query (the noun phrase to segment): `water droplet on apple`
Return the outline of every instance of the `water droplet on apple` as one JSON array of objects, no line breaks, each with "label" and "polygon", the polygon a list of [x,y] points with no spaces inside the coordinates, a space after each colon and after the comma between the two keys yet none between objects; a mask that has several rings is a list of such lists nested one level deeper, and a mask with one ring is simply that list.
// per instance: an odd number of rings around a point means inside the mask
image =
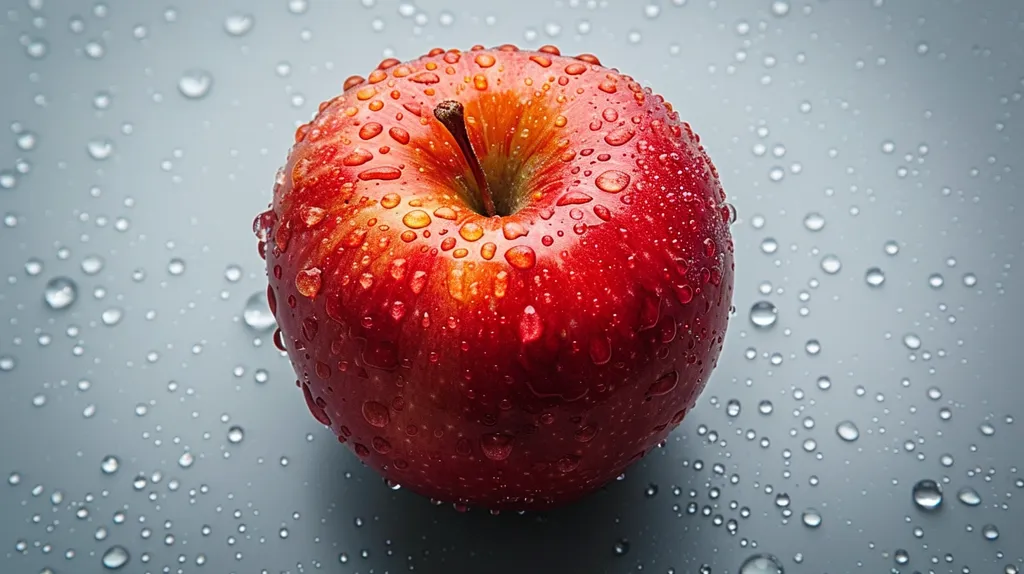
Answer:
[{"label": "water droplet on apple", "polygon": [[365,401],[362,407],[362,413],[365,420],[374,427],[381,428],[386,427],[390,421],[389,409],[384,405],[375,401]]},{"label": "water droplet on apple", "polygon": [[317,404],[312,395],[312,391],[307,383],[303,383],[302,388],[307,406],[314,418],[321,424],[325,426],[331,426],[331,420],[323,409]]},{"label": "water droplet on apple", "polygon": [[528,305],[524,310],[519,326],[519,333],[521,342],[525,344],[538,340],[541,336],[543,332],[543,324],[539,316],[533,306]]},{"label": "water droplet on apple", "polygon": [[510,455],[513,448],[514,440],[512,436],[502,433],[491,433],[482,435],[480,445],[482,451],[487,458],[494,461],[501,461],[507,459]]},{"label": "water droplet on apple", "polygon": [[607,336],[602,334],[594,337],[590,340],[589,351],[591,358],[595,365],[604,365],[610,361],[612,351],[610,341]]},{"label": "water droplet on apple", "polygon": [[630,176],[622,171],[614,170],[610,170],[602,173],[595,178],[595,185],[603,191],[610,193],[618,193],[627,187],[630,181]]},{"label": "water droplet on apple", "polygon": [[649,397],[660,396],[668,394],[676,388],[678,384],[678,374],[676,371],[672,371],[658,378],[649,388],[647,393]]},{"label": "water droplet on apple", "polygon": [[295,284],[299,293],[306,297],[311,298],[315,297],[319,291],[321,286],[321,270],[316,267],[312,267],[301,271],[297,274]]},{"label": "water droplet on apple", "polygon": [[558,459],[556,463],[558,470],[563,473],[571,472],[577,469],[581,462],[581,457],[574,455],[567,455]]},{"label": "water droplet on apple", "polygon": [[524,245],[520,245],[511,248],[505,252],[505,258],[507,262],[515,268],[524,270],[533,268],[536,263],[536,254],[532,247]]},{"label": "water droplet on apple", "polygon": [[406,226],[412,229],[420,229],[429,226],[431,222],[429,214],[422,210],[417,209],[406,213],[402,220]]}]

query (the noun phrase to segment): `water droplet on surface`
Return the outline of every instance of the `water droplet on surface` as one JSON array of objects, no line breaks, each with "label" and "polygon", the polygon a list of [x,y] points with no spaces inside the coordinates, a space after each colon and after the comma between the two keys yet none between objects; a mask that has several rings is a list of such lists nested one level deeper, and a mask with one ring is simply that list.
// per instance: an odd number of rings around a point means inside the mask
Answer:
[{"label": "water droplet on surface", "polygon": [[842,266],[839,258],[835,255],[829,254],[822,258],[820,265],[823,271],[829,275],[833,275],[839,272]]},{"label": "water droplet on surface", "polygon": [[735,399],[729,399],[726,405],[726,414],[730,417],[734,417],[738,416],[741,412],[741,405],[739,400]]},{"label": "water droplet on surface", "polygon": [[229,428],[227,435],[228,442],[232,444],[237,444],[241,443],[244,439],[244,429],[241,427],[236,425]]},{"label": "water droplet on surface", "polygon": [[224,275],[226,280],[232,283],[238,282],[242,277],[243,272],[240,266],[232,264],[226,267]]},{"label": "water droplet on surface", "polygon": [[630,181],[630,176],[622,171],[614,170],[610,170],[602,173],[595,178],[595,185],[601,190],[610,193],[618,193],[626,188]]},{"label": "water droplet on surface", "polygon": [[178,460],[178,464],[181,468],[186,469],[191,467],[194,463],[194,456],[189,452],[185,452],[180,456]]},{"label": "water droplet on surface", "polygon": [[982,500],[977,491],[970,487],[963,487],[957,492],[957,497],[960,502],[970,507],[981,505]]},{"label": "water droplet on surface", "polygon": [[539,316],[533,306],[527,306],[524,311],[520,321],[519,329],[520,339],[522,343],[529,343],[535,341],[540,338],[543,332],[543,324]]},{"label": "water droplet on surface", "polygon": [[944,278],[941,274],[933,273],[928,278],[928,283],[931,288],[936,289],[941,288],[944,284]]},{"label": "water droplet on surface", "polygon": [[904,565],[908,563],[910,559],[909,554],[906,550],[902,549],[898,549],[894,551],[894,561],[899,565]]},{"label": "water droplet on surface", "polygon": [[614,543],[613,547],[613,551],[616,556],[622,556],[628,553],[630,548],[630,543],[625,539],[619,539]]},{"label": "water droplet on surface", "polygon": [[820,526],[822,522],[822,515],[815,509],[809,508],[802,513],[802,521],[805,526],[812,528],[816,528]]},{"label": "water droplet on surface", "polygon": [[784,574],[784,568],[775,556],[768,554],[755,554],[744,560],[739,569],[739,574]]},{"label": "water droplet on surface", "polygon": [[167,268],[169,274],[173,276],[179,276],[183,274],[185,270],[186,266],[184,260],[177,258],[172,258],[169,262]]},{"label": "water droplet on surface", "polygon": [[885,276],[883,271],[877,267],[870,267],[865,274],[865,282],[872,287],[880,287],[885,281]]},{"label": "water droplet on surface", "polygon": [[805,228],[813,232],[821,231],[825,226],[826,222],[824,216],[817,212],[811,212],[806,214],[803,221]]},{"label": "water droplet on surface", "polygon": [[775,305],[768,301],[758,301],[752,306],[750,312],[750,320],[753,325],[759,328],[766,329],[771,327],[776,323],[778,315],[778,311]]},{"label": "water droplet on surface", "polygon": [[898,254],[899,250],[899,246],[897,242],[890,240],[885,243],[883,247],[885,253],[890,256],[894,256]]},{"label": "water droplet on surface", "polygon": [[962,278],[963,285],[967,287],[973,287],[977,285],[978,280],[976,275],[972,273],[965,273]]},{"label": "water droplet on surface", "polygon": [[277,326],[276,320],[270,309],[266,293],[263,291],[258,291],[249,296],[243,310],[243,320],[248,327],[256,331],[263,332],[268,331]]},{"label": "water droplet on surface", "polygon": [[787,15],[790,10],[790,3],[786,0],[774,0],[771,5],[772,14],[778,17],[782,17]]},{"label": "water droplet on surface", "polygon": [[123,310],[116,307],[105,309],[101,314],[101,321],[106,326],[114,326],[118,324],[123,317]]},{"label": "water droplet on surface", "polygon": [[855,424],[851,421],[842,421],[836,425],[836,433],[841,439],[847,442],[851,442],[856,441],[859,437],[859,430]]},{"label": "water droplet on surface", "polygon": [[203,98],[209,93],[213,83],[213,78],[211,74],[205,70],[199,69],[192,69],[183,73],[178,82],[178,90],[185,98],[194,100]]},{"label": "water droplet on surface", "polygon": [[87,141],[87,152],[92,159],[99,160],[105,160],[111,157],[115,149],[113,141],[107,138],[95,138]]},{"label": "water droplet on surface", "polygon": [[994,524],[987,524],[981,527],[981,531],[983,536],[986,540],[993,541],[999,539],[999,532],[997,528]]},{"label": "water droplet on surface", "polygon": [[903,340],[904,346],[908,349],[913,350],[917,350],[921,348],[922,342],[919,336],[914,333],[908,333],[903,336]]},{"label": "water droplet on surface", "polygon": [[224,22],[224,30],[231,36],[239,37],[248,33],[252,28],[254,24],[254,19],[252,15],[248,14],[234,14],[228,16]]},{"label": "water droplet on surface", "polygon": [[288,11],[293,14],[298,15],[303,14],[308,11],[309,5],[308,0],[288,0]]},{"label": "water droplet on surface", "polygon": [[763,253],[768,254],[774,254],[778,249],[778,244],[777,240],[772,237],[766,237],[761,241],[760,247]]},{"label": "water droplet on surface", "polygon": [[102,459],[100,467],[103,474],[112,475],[118,471],[120,463],[119,459],[113,455],[108,455]]},{"label": "water droplet on surface", "polygon": [[70,306],[76,301],[77,295],[77,284],[69,278],[65,277],[56,277],[48,281],[44,289],[44,299],[46,303],[51,309],[58,310],[64,309]]},{"label": "water droplet on surface", "polygon": [[387,406],[379,402],[373,401],[366,401],[362,406],[362,413],[365,420],[371,425],[378,428],[384,428],[390,423],[390,414]]},{"label": "water droplet on surface", "polygon": [[938,509],[941,505],[943,498],[941,486],[933,480],[929,479],[923,479],[914,484],[912,491],[913,501],[918,508],[929,511]]},{"label": "water droplet on surface", "polygon": [[112,546],[104,552],[101,560],[104,567],[111,570],[116,570],[125,566],[130,561],[130,556],[127,550],[121,546]]},{"label": "water droplet on surface", "polygon": [[80,265],[83,272],[87,275],[95,275],[103,269],[104,263],[104,259],[97,255],[91,255],[83,259]]}]

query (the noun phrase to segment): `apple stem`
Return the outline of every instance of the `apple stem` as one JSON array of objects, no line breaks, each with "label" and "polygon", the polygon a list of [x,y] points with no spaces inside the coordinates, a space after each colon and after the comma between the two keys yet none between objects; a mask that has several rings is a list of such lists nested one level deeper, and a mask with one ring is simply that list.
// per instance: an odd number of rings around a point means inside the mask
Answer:
[{"label": "apple stem", "polygon": [[494,217],[497,213],[483,169],[478,157],[471,146],[465,120],[464,108],[461,103],[453,100],[447,100],[439,103],[434,109],[434,115],[447,129],[458,145],[471,169],[479,190],[484,210],[488,217]]}]

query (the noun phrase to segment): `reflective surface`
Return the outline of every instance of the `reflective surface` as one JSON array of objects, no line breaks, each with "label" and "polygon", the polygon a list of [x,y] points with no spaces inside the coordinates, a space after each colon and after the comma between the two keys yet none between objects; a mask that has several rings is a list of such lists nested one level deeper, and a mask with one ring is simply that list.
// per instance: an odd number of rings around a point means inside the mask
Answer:
[{"label": "reflective surface", "polygon": [[[1020,7],[1011,1],[713,2],[394,2],[389,0],[135,3],[30,2],[6,2],[0,28],[5,137],[0,154],[0,422],[5,436],[0,464],[0,571],[7,572],[390,572],[856,572],[1016,572],[1022,568],[1021,373],[1020,218],[1024,29]],[[702,136],[738,209],[736,309],[723,358],[697,408],[667,442],[620,480],[579,504],[545,514],[460,513],[381,483],[309,416],[288,364],[271,344],[263,271],[249,227],[262,208],[295,129],[353,73],[366,73],[383,57],[413,58],[433,47],[507,43],[530,47],[555,42],[567,53],[593,52],[665,95]]]}]

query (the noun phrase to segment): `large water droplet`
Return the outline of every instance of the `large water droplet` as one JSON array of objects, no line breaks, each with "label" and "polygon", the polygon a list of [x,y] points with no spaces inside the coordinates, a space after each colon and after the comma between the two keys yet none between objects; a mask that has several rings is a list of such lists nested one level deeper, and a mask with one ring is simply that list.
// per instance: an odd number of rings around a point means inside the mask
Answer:
[{"label": "large water droplet", "polygon": [[228,16],[224,22],[224,29],[229,35],[238,37],[247,34],[252,28],[254,24],[254,19],[252,15],[248,14],[234,14]]},{"label": "large water droplet", "polygon": [[915,505],[920,509],[929,511],[938,509],[942,503],[943,497],[942,490],[939,484],[933,480],[929,479],[923,479],[914,484],[912,491],[912,495]]},{"label": "large water droplet", "polygon": [[113,455],[107,455],[101,462],[101,471],[107,475],[112,475],[118,471],[120,463],[119,459]]},{"label": "large water droplet", "polygon": [[768,554],[756,554],[747,558],[741,565],[739,569],[739,574],[784,574],[784,568],[775,556]]},{"label": "large water droplet", "polygon": [[999,538],[999,532],[997,528],[994,524],[987,524],[982,527],[981,531],[983,536],[986,540],[993,541]]},{"label": "large water droplet", "polygon": [[501,461],[508,458],[513,448],[513,437],[503,433],[492,433],[482,435],[480,445],[482,451],[487,458],[494,461]]},{"label": "large water droplet", "polygon": [[249,296],[246,302],[243,312],[243,320],[248,327],[254,330],[262,332],[268,331],[276,326],[276,320],[269,307],[267,296],[264,291],[259,291]]},{"label": "large water droplet", "polygon": [[205,70],[199,69],[191,69],[182,74],[178,82],[178,91],[185,97],[189,99],[200,99],[205,97],[209,92],[213,84],[213,78],[211,74]]},{"label": "large water droplet", "polygon": [[849,442],[856,441],[859,437],[859,430],[855,424],[851,421],[842,421],[836,425],[836,434],[843,440]]},{"label": "large water droplet", "polygon": [[758,301],[752,306],[750,312],[750,320],[752,324],[759,328],[767,329],[773,326],[777,320],[778,311],[775,305],[768,301]]},{"label": "large water droplet", "polygon": [[244,438],[244,431],[242,427],[236,425],[229,428],[227,435],[228,441],[233,444],[237,444],[242,442]]},{"label": "large water droplet", "polygon": [[116,570],[125,566],[130,561],[130,556],[127,550],[121,546],[113,546],[104,552],[102,559],[103,566],[111,570]]},{"label": "large water droplet", "polygon": [[75,282],[69,278],[65,277],[56,277],[48,281],[44,289],[44,299],[46,303],[51,309],[58,310],[67,308],[75,302],[77,297],[77,286]]},{"label": "large water droplet", "polygon": [[839,272],[842,266],[839,258],[836,255],[830,254],[822,258],[820,265],[823,271],[828,274],[833,275]]},{"label": "large water droplet", "polygon": [[805,526],[812,528],[816,528],[820,526],[822,522],[822,515],[815,509],[809,508],[802,513],[802,521]]},{"label": "large water droplet", "polygon": [[877,267],[870,267],[865,274],[865,282],[872,287],[880,287],[885,281],[885,276],[883,271]]}]

